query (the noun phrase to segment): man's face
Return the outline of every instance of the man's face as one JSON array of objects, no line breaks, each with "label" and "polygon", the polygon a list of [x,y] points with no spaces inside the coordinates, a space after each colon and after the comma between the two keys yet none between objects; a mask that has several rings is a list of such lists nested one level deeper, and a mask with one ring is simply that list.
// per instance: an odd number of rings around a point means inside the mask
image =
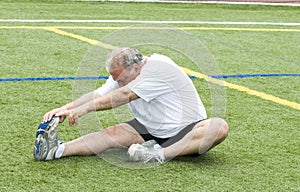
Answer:
[{"label": "man's face", "polygon": [[120,88],[121,87],[126,86],[127,84],[136,78],[136,77],[139,73],[137,69],[135,68],[131,71],[125,70],[123,66],[122,65],[117,68],[111,71],[110,72],[110,73],[114,80],[118,82]]}]

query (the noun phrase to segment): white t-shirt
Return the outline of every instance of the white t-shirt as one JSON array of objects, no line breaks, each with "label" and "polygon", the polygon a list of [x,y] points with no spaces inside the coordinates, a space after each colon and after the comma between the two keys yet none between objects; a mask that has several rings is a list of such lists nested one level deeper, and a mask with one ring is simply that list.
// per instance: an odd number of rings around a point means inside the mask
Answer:
[{"label": "white t-shirt", "polygon": [[[151,135],[161,138],[166,138],[174,136],[186,126],[191,123],[207,118],[206,112],[202,102],[192,82],[185,72],[169,58],[165,56],[157,54],[153,54],[148,58],[139,75],[126,86],[141,98],[134,100],[129,103],[129,106],[135,118],[144,125]],[[107,94],[107,93],[116,88],[116,82],[110,77],[104,85],[96,91],[101,95]]]}]

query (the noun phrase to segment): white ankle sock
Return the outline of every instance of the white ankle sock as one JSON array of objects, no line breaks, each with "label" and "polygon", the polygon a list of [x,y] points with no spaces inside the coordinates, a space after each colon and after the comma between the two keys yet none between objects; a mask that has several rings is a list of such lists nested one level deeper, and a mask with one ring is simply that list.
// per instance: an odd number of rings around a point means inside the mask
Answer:
[{"label": "white ankle sock", "polygon": [[66,144],[63,143],[59,144],[57,150],[55,154],[55,158],[61,158],[62,155],[65,149],[65,145]]}]

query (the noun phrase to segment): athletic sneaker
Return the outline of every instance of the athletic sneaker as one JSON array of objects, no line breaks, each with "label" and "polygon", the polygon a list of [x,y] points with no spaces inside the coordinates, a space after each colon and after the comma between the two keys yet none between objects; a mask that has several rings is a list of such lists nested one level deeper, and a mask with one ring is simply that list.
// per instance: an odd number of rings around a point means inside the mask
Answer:
[{"label": "athletic sneaker", "polygon": [[146,163],[152,161],[160,163],[163,163],[165,159],[163,154],[163,150],[161,146],[155,141],[153,139],[142,144],[134,144],[130,146],[127,153],[127,157],[129,161],[138,162],[142,162]]},{"label": "athletic sneaker", "polygon": [[58,137],[57,125],[59,124],[59,117],[55,116],[53,116],[49,121],[45,122],[43,122],[40,124],[36,133],[36,138],[35,142],[34,153],[33,154],[35,159],[41,161],[50,160],[55,158],[55,153],[57,149],[59,144]]}]

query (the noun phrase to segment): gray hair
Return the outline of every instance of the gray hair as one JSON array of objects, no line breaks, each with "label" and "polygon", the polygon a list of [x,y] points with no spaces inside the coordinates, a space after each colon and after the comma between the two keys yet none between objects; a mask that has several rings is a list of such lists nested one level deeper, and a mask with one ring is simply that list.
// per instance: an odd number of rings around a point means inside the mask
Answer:
[{"label": "gray hair", "polygon": [[142,64],[143,56],[138,50],[131,48],[117,48],[110,53],[106,62],[106,69],[109,71],[113,70],[117,68],[121,65],[123,65],[125,70],[126,69],[128,70],[132,69],[132,65],[136,63],[137,64]]}]

